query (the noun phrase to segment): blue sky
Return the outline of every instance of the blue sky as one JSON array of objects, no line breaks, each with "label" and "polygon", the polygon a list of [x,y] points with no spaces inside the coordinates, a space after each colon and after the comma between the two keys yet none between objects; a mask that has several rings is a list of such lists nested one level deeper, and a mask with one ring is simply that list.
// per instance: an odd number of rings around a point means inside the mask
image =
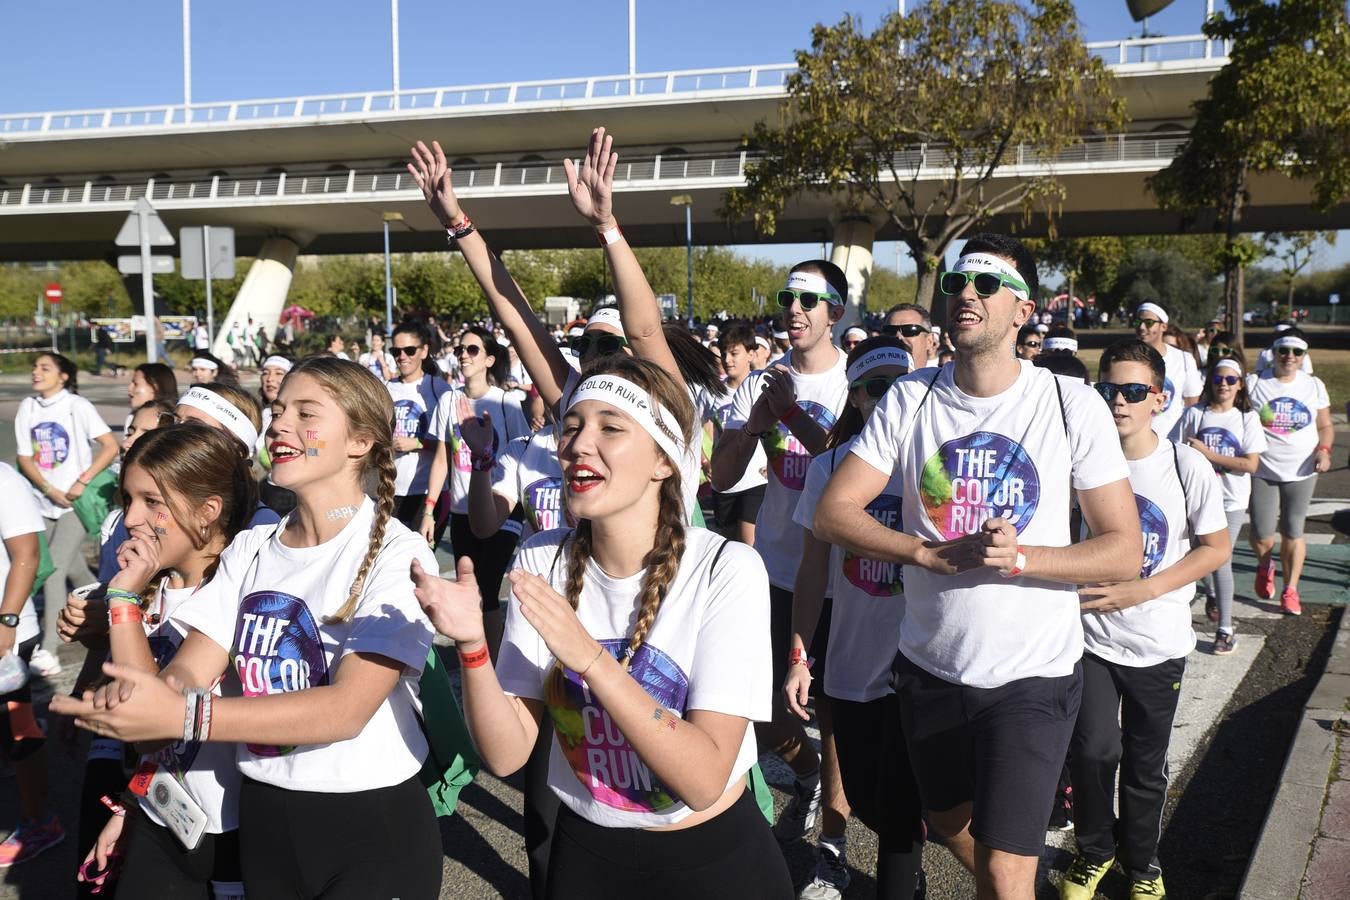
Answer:
[{"label": "blue sky", "polygon": [[[180,103],[183,97],[181,0],[0,0],[0,33],[7,35],[0,59],[0,114]],[[192,0],[192,94],[195,102],[378,90],[392,86],[389,0]],[[627,0],[595,0],[583,5],[525,0],[473,4],[432,0],[399,0],[402,88],[472,84],[624,73],[628,63]],[[871,27],[896,8],[895,0],[637,0],[637,68],[646,72],[792,61],[793,50],[808,45],[811,25],[855,14]],[[1142,27],[1130,19],[1124,0],[1080,0],[1076,3],[1087,40],[1110,40],[1139,35]],[[1198,34],[1205,0],[1178,0],[1148,22],[1151,34]],[[1319,254],[1318,267],[1350,261],[1350,238]],[[803,247],[754,248],[754,254],[795,260]],[[890,267],[897,263],[893,243],[876,246],[877,263]]]}]

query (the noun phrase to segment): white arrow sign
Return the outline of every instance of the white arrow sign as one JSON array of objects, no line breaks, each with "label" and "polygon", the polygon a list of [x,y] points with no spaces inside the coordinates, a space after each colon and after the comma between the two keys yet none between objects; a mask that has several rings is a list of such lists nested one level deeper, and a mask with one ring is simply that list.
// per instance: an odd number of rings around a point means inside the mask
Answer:
[{"label": "white arrow sign", "polygon": [[[118,270],[121,274],[132,275],[142,273],[142,258],[138,255],[119,255],[117,263]],[[151,274],[170,274],[174,272],[174,257],[164,255],[151,255],[150,259],[151,263]]]},{"label": "white arrow sign", "polygon": [[[140,197],[116,238],[117,246],[139,246],[139,271],[142,275],[141,281],[143,313],[148,323],[154,321],[153,291],[152,281],[154,275],[158,270],[151,253],[152,246],[172,246],[175,241],[153,207],[145,197]],[[154,338],[156,329],[147,327],[146,334],[147,361],[153,363],[158,361],[158,347]]]},{"label": "white arrow sign", "polygon": [[147,199],[142,197],[138,199],[135,207],[123,224],[115,240],[115,244],[120,247],[138,247],[142,244],[140,226],[143,214],[146,221],[150,247],[173,246],[176,241]]}]

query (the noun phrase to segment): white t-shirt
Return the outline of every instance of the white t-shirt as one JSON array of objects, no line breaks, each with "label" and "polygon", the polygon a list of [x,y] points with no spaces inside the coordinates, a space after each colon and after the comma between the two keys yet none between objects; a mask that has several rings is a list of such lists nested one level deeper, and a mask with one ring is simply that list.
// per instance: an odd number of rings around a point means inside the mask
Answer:
[{"label": "white t-shirt", "polygon": [[[1190,438],[1197,437],[1213,452],[1230,457],[1246,456],[1251,453],[1264,453],[1267,449],[1267,441],[1255,409],[1244,413],[1233,407],[1223,413],[1211,411],[1200,403],[1186,409],[1174,435],[1181,444]],[[1224,511],[1247,510],[1251,489],[1251,475],[1214,467],[1222,486]]]},{"label": "white t-shirt", "polygon": [[1262,455],[1257,475],[1270,481],[1287,482],[1303,480],[1315,474],[1315,450],[1318,445],[1317,412],[1329,408],[1330,402],[1326,387],[1320,378],[1296,372],[1290,382],[1281,382],[1269,370],[1258,375],[1248,376],[1247,387],[1250,400],[1265,431],[1268,447]]},{"label": "white t-shirt", "polygon": [[[241,777],[236,761],[236,746],[228,743],[178,741],[153,756],[159,766],[177,779],[208,816],[208,833],[217,834],[238,828],[238,806]],[[155,606],[143,624],[152,654],[161,670],[170,664],[188,631],[175,619],[183,604],[190,601],[197,588],[171,589],[161,586]],[[223,696],[222,684],[228,684],[228,696],[240,696],[238,680],[228,673],[227,677],[213,687],[212,693]],[[161,827],[166,824],[142,796],[138,803],[149,818]]]},{"label": "white t-shirt", "polygon": [[373,374],[382,381],[386,380],[385,370],[396,375],[398,371],[392,355],[388,351],[382,353],[386,369],[382,370],[379,364],[380,358],[372,351],[367,351],[358,357],[358,363],[368,369]]},{"label": "white t-shirt", "polygon": [[[1273,368],[1274,360],[1274,353],[1269,347],[1259,352],[1255,369],[1258,373],[1263,370]],[[1306,352],[1305,353],[1300,364],[1300,370],[1306,374],[1313,375],[1313,366],[1310,353]]]},{"label": "white t-shirt", "polygon": [[[457,387],[442,395],[431,418],[430,429],[434,439],[446,441],[447,458],[450,464],[452,497],[451,512],[458,514],[467,514],[469,489],[472,472],[471,450],[460,436],[458,416],[459,397],[466,395]],[[480,416],[488,412],[493,432],[492,454],[496,457],[513,439],[531,434],[528,422],[521,407],[520,394],[492,386],[480,398],[468,400],[475,415]],[[507,519],[500,529],[518,532],[520,523]]]},{"label": "white t-shirt", "polygon": [[[43,517],[30,485],[25,478],[7,463],[0,462],[0,496],[7,497],[6,502],[0,505],[0,539],[6,540],[29,534],[45,534]],[[15,647],[38,634],[40,630],[31,595],[25,601],[21,610],[14,643]],[[10,568],[10,559],[6,548],[0,542],[0,593],[8,576]]]},{"label": "white t-shirt", "polygon": [[[762,442],[757,442],[752,457],[741,478],[729,489],[723,493],[737,493],[767,484],[768,463]],[[714,410],[712,418],[715,432],[714,440],[720,440],[733,407],[734,392],[723,398]]]},{"label": "white t-shirt", "polygon": [[[644,642],[632,660],[630,674],[654,700],[683,719],[689,710],[702,709],[762,722],[771,718],[772,670],[770,653],[768,584],[761,562],[749,547],[690,526],[678,572]],[[549,785],[568,807],[590,822],[607,827],[650,828],[679,822],[692,811],[659,783],[599,702],[570,670],[560,683],[550,676],[555,661],[544,642],[520,612],[514,592],[508,598],[508,612],[496,675],[507,694],[544,701],[555,731],[550,760]],[[620,579],[609,577],[592,559],[588,564],[577,612],[584,627],[612,655],[620,658],[628,645],[644,572]],[[560,529],[539,533],[521,545],[515,566],[547,579],[560,594],[565,590],[568,551],[559,547],[571,532]],[[754,731],[747,725],[727,786],[741,780],[758,758]]]},{"label": "white t-shirt", "polygon": [[[903,477],[904,532],[924,540],[942,541],[977,532],[985,519],[1000,515],[1013,523],[1024,545],[1059,547],[1070,544],[1069,512],[1072,490],[1091,490],[1129,477],[1109,407],[1081,380],[1061,378],[1020,359],[1020,375],[1007,390],[993,397],[971,397],[955,386],[953,366],[918,371],[902,378],[878,405],[850,451],[888,477],[899,472]],[[1072,585],[1024,577],[1005,579],[990,567],[942,577],[914,565],[904,570],[907,601],[898,647],[908,659],[937,677],[967,686],[994,688],[1023,678],[1068,676],[1081,656],[1082,638],[1077,593]]]},{"label": "white t-shirt", "polygon": [[[32,457],[35,465],[49,484],[62,491],[68,490],[93,461],[92,441],[111,431],[87,399],[63,390],[48,399],[32,396],[22,399],[14,423],[18,456]],[[73,511],[58,506],[30,485],[28,489],[36,498],[44,518],[55,519]]]},{"label": "white t-shirt", "polygon": [[[1191,551],[1194,537],[1226,530],[1227,524],[1223,509],[1221,485],[1211,466],[1197,450],[1160,438],[1155,452],[1141,459],[1128,461],[1131,486],[1139,513],[1145,553],[1139,577],[1147,578],[1166,570]],[[1082,612],[1085,650],[1119,666],[1146,667],[1185,656],[1194,648],[1196,639],[1191,622],[1190,602],[1195,593],[1194,584],[1188,583],[1164,595],[1129,608],[1109,613]]]},{"label": "white t-shirt", "polygon": [[524,512],[523,536],[565,526],[565,500],[561,466],[558,460],[556,432],[550,427],[540,431],[512,440],[498,457],[492,473],[492,491],[513,505],[519,502]]},{"label": "white t-shirt", "polygon": [[342,656],[356,652],[382,656],[405,666],[401,680],[356,737],[328,744],[287,747],[237,744],[238,767],[245,776],[285,789],[332,793],[354,792],[396,785],[418,773],[428,748],[417,716],[418,682],[434,632],[415,598],[408,567],[415,557],[428,572],[439,571],[434,555],[422,539],[393,518],[388,522],[381,550],[366,579],[354,617],[344,624],[325,621],[342,607],[367,550],[375,505],[366,497],[357,513],[335,537],[314,548],[290,548],[280,542],[282,524],[256,527],[240,533],[222,555],[215,576],[174,616],[183,627],[195,628],[230,653],[246,697],[295,691],[328,684]]},{"label": "white t-shirt", "polygon": [[1163,391],[1165,399],[1163,410],[1152,420],[1153,429],[1160,437],[1166,439],[1172,432],[1184,409],[1184,397],[1200,396],[1203,388],[1200,372],[1193,356],[1184,350],[1167,345],[1164,356],[1165,376]]},{"label": "white t-shirt", "polygon": [[[760,441],[768,466],[767,487],[756,523],[755,548],[763,558],[772,585],[789,591],[794,583],[802,539],[801,528],[792,518],[812,457],[785,425],[780,422]],[[847,400],[846,355],[836,349],[837,359],[831,368],[819,374],[803,374],[793,368],[791,351],[769,365],[783,365],[792,372],[797,406],[827,431],[834,425]],[[755,402],[763,390],[765,369],[748,374],[732,398],[732,407],[723,424],[726,430],[743,429]],[[754,457],[747,471],[754,467]]]},{"label": "white t-shirt", "polygon": [[[836,545],[831,550],[832,607],[824,681],[827,696],[853,702],[867,702],[890,694],[889,677],[904,615],[903,565],[860,557]],[[845,458],[856,437],[814,458],[794,514],[795,523],[810,531],[812,523],[819,500],[832,473]],[[903,478],[898,471],[884,489],[867,507],[867,512],[876,520],[897,531],[902,530],[901,513]]]},{"label": "white t-shirt", "polygon": [[409,384],[396,380],[385,383],[394,402],[394,424],[393,437],[398,438],[417,438],[423,441],[423,449],[394,454],[396,474],[395,491],[397,496],[425,494],[428,488],[428,477],[435,450],[434,442],[439,440],[439,434],[431,427],[432,415],[440,399],[453,393],[451,387],[441,379],[424,374],[416,384]]}]

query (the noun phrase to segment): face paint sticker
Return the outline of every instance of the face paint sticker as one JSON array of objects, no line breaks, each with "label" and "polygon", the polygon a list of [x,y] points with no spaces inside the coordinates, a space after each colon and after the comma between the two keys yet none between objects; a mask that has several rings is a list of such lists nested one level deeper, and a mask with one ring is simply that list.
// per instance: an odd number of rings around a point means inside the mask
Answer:
[{"label": "face paint sticker", "polygon": [[311,447],[307,449],[307,456],[311,457],[315,457],[319,456],[319,448]]},{"label": "face paint sticker", "polygon": [[319,432],[313,429],[309,429],[305,432],[307,440],[317,440]]},{"label": "face paint sticker", "polygon": [[164,512],[160,511],[155,514],[156,523],[152,528],[155,534],[162,537],[166,535],[169,527],[170,517]]},{"label": "face paint sticker", "polygon": [[1020,534],[1034,517],[1039,501],[1039,476],[1035,464],[1020,444],[1000,434],[989,432],[977,432],[945,443],[926,462],[920,476],[919,494],[930,520],[943,539],[949,540],[978,532],[985,520],[997,517],[1008,519]]}]

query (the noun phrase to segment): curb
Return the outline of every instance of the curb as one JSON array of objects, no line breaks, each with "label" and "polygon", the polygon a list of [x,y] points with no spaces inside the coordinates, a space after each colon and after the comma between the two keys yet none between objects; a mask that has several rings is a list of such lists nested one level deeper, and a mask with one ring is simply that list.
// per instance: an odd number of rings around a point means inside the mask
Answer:
[{"label": "curb", "polygon": [[1307,702],[1284,767],[1280,781],[1237,896],[1241,900],[1288,900],[1299,896],[1314,842],[1318,834],[1337,741],[1334,726],[1339,719],[1350,720],[1350,616],[1343,612],[1324,671]]}]

